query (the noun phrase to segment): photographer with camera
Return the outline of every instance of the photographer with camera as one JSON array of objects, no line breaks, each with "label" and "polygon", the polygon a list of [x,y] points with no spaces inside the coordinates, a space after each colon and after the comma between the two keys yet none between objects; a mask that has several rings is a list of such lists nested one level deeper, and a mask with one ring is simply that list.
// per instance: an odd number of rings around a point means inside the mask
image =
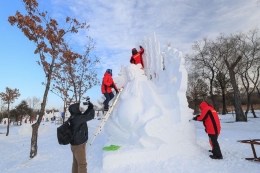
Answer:
[{"label": "photographer with camera", "polygon": [[[93,108],[93,105],[88,99],[87,102],[83,102],[83,104],[77,103],[73,104],[69,106],[69,111],[71,115],[71,119],[69,120],[70,124],[73,134],[73,139],[70,143],[71,145],[71,149],[73,156],[72,169],[72,173],[85,173],[87,172],[86,151],[86,143],[88,139],[88,127],[86,122],[93,119],[95,114],[95,112]],[[88,106],[87,110],[83,113],[80,111],[83,106],[84,108],[84,105],[88,105]]]},{"label": "photographer with camera", "polygon": [[104,107],[104,111],[108,111],[109,103],[109,101],[113,99],[114,95],[112,91],[112,88],[114,88],[116,92],[117,95],[119,93],[118,89],[113,80],[112,75],[112,69],[107,69],[104,75],[101,88],[102,94],[104,94],[105,98],[106,98],[104,102],[103,101]]}]

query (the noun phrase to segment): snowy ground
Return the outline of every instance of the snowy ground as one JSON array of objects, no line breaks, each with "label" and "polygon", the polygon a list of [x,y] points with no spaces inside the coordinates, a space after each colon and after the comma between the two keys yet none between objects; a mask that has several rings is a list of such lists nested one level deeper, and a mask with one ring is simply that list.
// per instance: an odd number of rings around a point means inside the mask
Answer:
[{"label": "snowy ground", "polygon": [[[157,173],[219,173],[232,173],[230,172],[243,173],[247,172],[254,173],[258,173],[260,169],[260,162],[247,161],[243,158],[250,157],[254,157],[250,145],[237,142],[237,140],[246,139],[260,139],[260,118],[253,118],[250,114],[248,122],[234,122],[234,117],[230,114],[225,116],[220,115],[222,130],[219,140],[224,159],[222,160],[214,160],[210,159],[208,149],[210,149],[207,136],[201,122],[190,122],[195,124],[197,137],[197,145],[199,145],[200,151],[198,155],[190,157],[182,156],[175,156],[165,161],[154,161],[142,163],[128,164],[126,155],[123,160],[119,160],[122,164],[116,168],[107,170],[103,169],[103,165],[102,161],[104,152],[114,152],[120,155],[120,149],[117,151],[102,151],[104,144],[102,132],[96,139],[93,145],[90,149],[87,155],[88,163],[88,173],[138,173],[142,172]],[[24,124],[21,126],[15,126],[11,125],[9,136],[5,136],[6,130],[6,125],[0,123],[0,172],[7,173],[28,173],[32,172],[51,173],[67,173],[71,172],[71,168],[72,156],[69,145],[65,146],[59,145],[56,136],[56,128],[59,126],[49,122],[42,122],[39,130],[38,147],[38,154],[34,159],[29,159],[31,131],[30,124]],[[96,119],[89,122],[89,137],[91,137],[93,132],[100,121]],[[260,154],[260,146],[255,146],[258,158]],[[258,116],[260,117],[260,111],[257,111]],[[112,162],[118,162],[116,159]]]}]

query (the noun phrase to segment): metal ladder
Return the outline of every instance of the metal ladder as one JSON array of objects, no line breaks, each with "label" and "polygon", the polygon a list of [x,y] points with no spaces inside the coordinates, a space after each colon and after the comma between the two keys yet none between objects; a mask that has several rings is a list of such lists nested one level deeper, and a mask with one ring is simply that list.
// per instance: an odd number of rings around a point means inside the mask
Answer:
[{"label": "metal ladder", "polygon": [[88,151],[88,150],[91,146],[98,134],[100,134],[104,126],[107,121],[107,120],[112,112],[114,108],[115,107],[119,97],[123,89],[123,86],[119,91],[119,93],[117,94],[115,99],[113,103],[109,108],[110,109],[106,112],[105,116],[101,119],[101,121],[97,127],[92,137],[88,142],[86,146],[86,151]]}]

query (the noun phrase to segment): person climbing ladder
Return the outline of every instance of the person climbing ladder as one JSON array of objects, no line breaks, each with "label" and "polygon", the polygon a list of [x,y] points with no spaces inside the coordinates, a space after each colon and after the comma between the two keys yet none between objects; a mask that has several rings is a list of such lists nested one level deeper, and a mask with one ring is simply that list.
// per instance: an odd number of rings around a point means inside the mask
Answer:
[{"label": "person climbing ladder", "polygon": [[103,111],[108,111],[109,107],[109,101],[113,99],[114,95],[112,91],[112,88],[114,88],[116,92],[117,95],[118,93],[119,92],[117,87],[113,80],[112,75],[112,69],[107,69],[104,75],[102,82],[101,89],[103,95],[104,93],[105,98],[106,98],[104,102],[103,103],[104,107]]}]

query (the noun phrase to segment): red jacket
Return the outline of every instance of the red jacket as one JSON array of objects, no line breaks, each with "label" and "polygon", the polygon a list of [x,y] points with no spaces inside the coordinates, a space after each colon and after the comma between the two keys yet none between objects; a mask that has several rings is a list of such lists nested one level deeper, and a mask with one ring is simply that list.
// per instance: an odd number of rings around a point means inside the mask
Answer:
[{"label": "red jacket", "polygon": [[140,51],[136,54],[131,56],[130,62],[133,64],[137,64],[141,63],[141,64],[144,69],[144,65],[142,55],[144,53],[144,49],[142,48],[140,48]]},{"label": "red jacket", "polygon": [[196,117],[196,120],[201,121],[203,121],[203,123],[205,127],[205,131],[209,134],[219,135],[221,127],[219,118],[217,112],[210,106],[205,102],[204,101],[200,104],[201,114]]},{"label": "red jacket", "polygon": [[115,88],[113,89],[118,90],[113,80],[111,75],[109,73],[105,72],[103,79],[101,88],[102,94],[106,93],[110,93],[112,92],[112,88]]}]

